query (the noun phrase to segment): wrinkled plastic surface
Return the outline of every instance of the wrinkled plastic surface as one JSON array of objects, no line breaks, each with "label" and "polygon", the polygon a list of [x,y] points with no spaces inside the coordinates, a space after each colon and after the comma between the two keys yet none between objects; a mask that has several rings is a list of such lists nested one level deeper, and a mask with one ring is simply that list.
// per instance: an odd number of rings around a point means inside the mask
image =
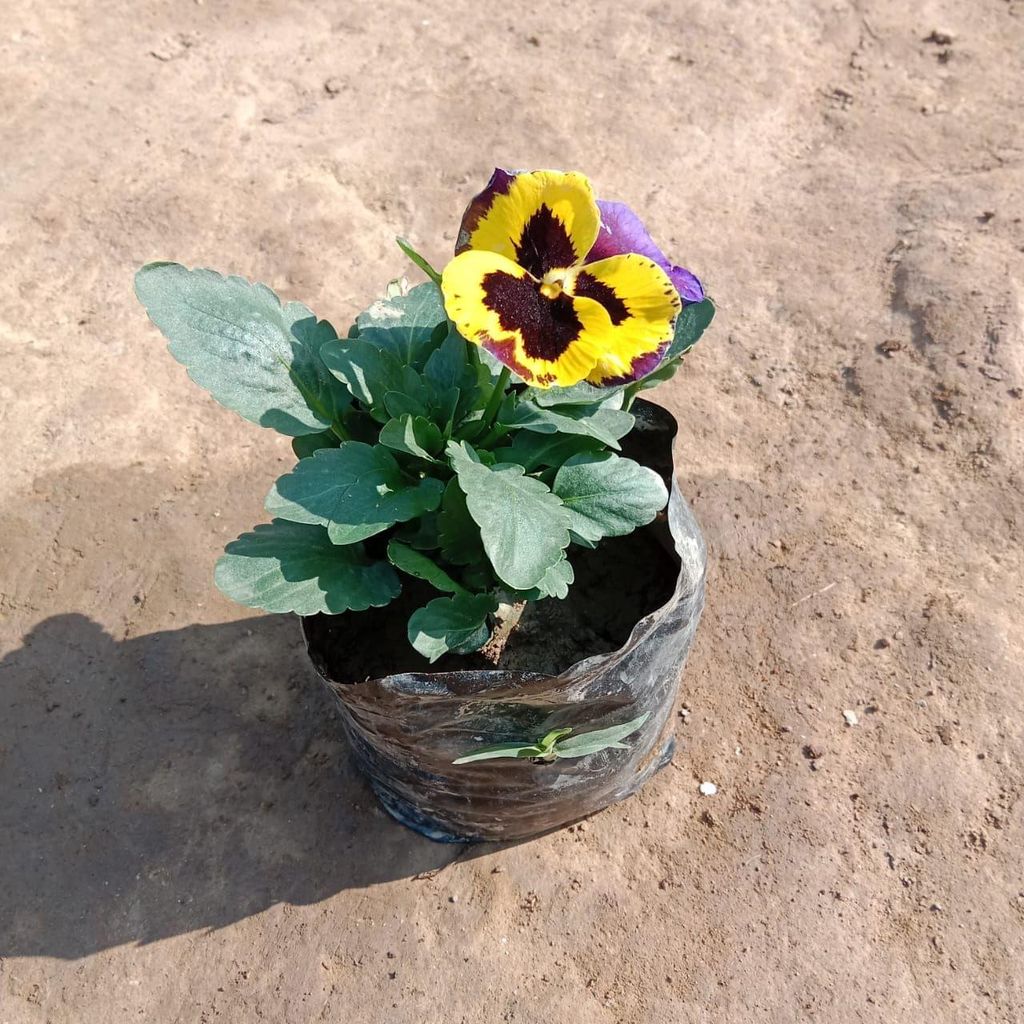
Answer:
[{"label": "wrinkled plastic surface", "polygon": [[[584,659],[557,676],[498,670],[399,674],[355,684],[332,679],[319,649],[315,619],[303,620],[303,631],[314,666],[341,704],[345,727],[357,759],[387,811],[399,821],[433,840],[453,842],[518,840],[561,827],[635,793],[670,760],[674,749],[671,715],[680,676],[703,608],[707,552],[698,525],[677,487],[672,469],[672,441],[678,427],[673,417],[659,406],[638,400],[633,407],[638,425],[624,442],[624,453],[662,473],[671,483],[667,515],[647,527],[663,540],[667,557],[679,562],[675,591],[667,603],[639,621],[620,650]],[[506,758],[453,766],[454,759],[480,746],[515,741],[533,742],[549,730],[570,725],[576,734],[627,722],[649,712],[644,725],[624,741],[629,749],[607,749],[579,759],[560,759],[546,764]]]}]

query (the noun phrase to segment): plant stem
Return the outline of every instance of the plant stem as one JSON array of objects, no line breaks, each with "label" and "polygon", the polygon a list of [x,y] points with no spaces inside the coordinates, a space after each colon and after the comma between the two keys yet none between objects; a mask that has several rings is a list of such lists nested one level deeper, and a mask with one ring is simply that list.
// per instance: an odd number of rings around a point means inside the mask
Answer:
[{"label": "plant stem", "polygon": [[340,423],[333,423],[331,426],[331,430],[339,440],[343,442],[351,439],[350,435]]},{"label": "plant stem", "polygon": [[503,366],[502,370],[485,407],[481,422],[485,430],[491,427],[505,393],[512,372],[507,366]]},{"label": "plant stem", "polygon": [[492,429],[488,434],[474,443],[474,446],[479,448],[488,449],[496,442],[506,436],[510,432],[511,427],[499,424]]}]

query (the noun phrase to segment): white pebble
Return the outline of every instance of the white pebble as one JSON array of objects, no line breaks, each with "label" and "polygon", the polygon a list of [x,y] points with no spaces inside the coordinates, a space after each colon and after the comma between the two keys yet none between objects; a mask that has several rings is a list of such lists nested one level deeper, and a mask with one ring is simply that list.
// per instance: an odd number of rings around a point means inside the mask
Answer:
[{"label": "white pebble", "polygon": [[848,726],[856,726],[858,723],[858,717],[854,711],[850,710],[843,710],[843,716]]},{"label": "white pebble", "polygon": [[700,793],[705,796],[714,796],[718,791],[718,787],[713,782],[705,781],[700,784],[699,789]]}]

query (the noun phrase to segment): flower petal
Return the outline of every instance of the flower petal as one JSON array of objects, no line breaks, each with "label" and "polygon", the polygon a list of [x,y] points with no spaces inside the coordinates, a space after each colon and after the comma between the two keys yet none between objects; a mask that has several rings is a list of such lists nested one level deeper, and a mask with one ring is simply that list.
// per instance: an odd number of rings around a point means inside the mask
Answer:
[{"label": "flower petal", "polygon": [[511,184],[520,172],[512,172],[496,167],[486,187],[471,200],[463,216],[455,250],[457,254],[470,247],[470,238],[482,219],[490,209],[497,196],[507,194]]},{"label": "flower petal", "polygon": [[589,180],[583,174],[552,171],[519,172],[515,174],[497,169],[485,190],[472,200],[463,219],[456,251],[485,250],[499,254],[519,264],[536,277],[541,278],[550,270],[567,268],[581,262],[597,238],[600,224],[598,209]]},{"label": "flower petal", "polygon": [[624,203],[602,200],[597,200],[601,218],[601,227],[598,237],[587,258],[587,262],[601,260],[610,256],[628,253],[635,253],[648,257],[664,269],[685,303],[702,301],[706,297],[701,283],[691,272],[670,262],[652,239],[640,218]]},{"label": "flower petal", "polygon": [[604,385],[641,376],[656,366],[673,335],[673,323],[681,308],[681,301],[665,270],[648,257],[630,253],[610,257],[574,270],[565,279],[565,288],[573,296],[597,301],[607,313],[610,323],[597,364],[587,379],[592,383]]},{"label": "flower petal", "polygon": [[541,293],[538,283],[527,271],[506,257],[490,252],[469,249],[453,258],[443,272],[442,283],[446,311],[463,337],[485,348],[528,383],[543,387],[570,386],[581,381],[593,370],[602,351],[609,327],[607,314],[599,304],[584,298],[576,299],[565,293],[551,299]]}]

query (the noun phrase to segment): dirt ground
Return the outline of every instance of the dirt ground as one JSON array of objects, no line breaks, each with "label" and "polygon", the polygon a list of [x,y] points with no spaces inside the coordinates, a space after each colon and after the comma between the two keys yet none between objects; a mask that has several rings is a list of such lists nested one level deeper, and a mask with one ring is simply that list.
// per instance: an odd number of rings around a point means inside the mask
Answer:
[{"label": "dirt ground", "polygon": [[[1024,2],[715,2],[551,5],[249,2],[5,3],[0,42],[0,420],[5,457],[0,486],[0,1023],[160,1021],[584,1022],[590,1024],[1021,1022],[1024,1017],[1024,559],[1024,139]],[[210,574],[221,545],[260,518],[263,494],[291,457],[286,440],[226,413],[187,380],[132,297],[131,274],[146,259],[168,258],[256,277],[343,326],[405,266],[391,238],[402,232],[440,264],[450,250],[462,206],[495,165],[583,169],[606,197],[630,200],[671,255],[700,274],[720,308],[716,323],[660,398],[680,419],[681,482],[705,529],[711,555],[707,611],[683,682],[676,761],[639,796],[562,833],[510,848],[437,846],[390,823],[349,765],[334,712],[305,667],[294,620],[248,614],[216,593]]]}]

